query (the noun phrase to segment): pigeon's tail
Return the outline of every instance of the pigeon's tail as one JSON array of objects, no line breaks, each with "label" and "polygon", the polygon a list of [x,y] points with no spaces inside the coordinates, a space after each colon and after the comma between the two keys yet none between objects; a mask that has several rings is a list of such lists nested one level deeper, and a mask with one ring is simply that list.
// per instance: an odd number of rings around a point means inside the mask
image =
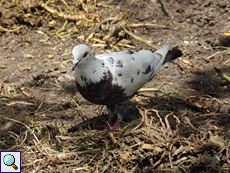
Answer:
[{"label": "pigeon's tail", "polygon": [[164,46],[157,50],[153,53],[154,57],[153,65],[154,73],[149,77],[151,78],[155,75],[162,65],[164,63],[165,59],[166,56],[170,48],[170,43],[166,43]]},{"label": "pigeon's tail", "polygon": [[168,51],[168,52],[164,61],[164,63],[169,62],[177,58],[182,56],[183,55],[182,51],[176,48],[173,49]]},{"label": "pigeon's tail", "polygon": [[154,54],[158,54],[158,53],[162,55],[164,57],[165,57],[170,48],[171,44],[170,46],[170,43],[166,43],[164,46],[154,52]]},{"label": "pigeon's tail", "polygon": [[165,58],[170,48],[170,43],[168,43],[166,44],[162,47],[154,52],[153,53],[153,60],[151,65],[152,67],[152,71],[153,71],[149,77],[149,79],[150,81],[153,77],[158,71],[164,62],[165,60]]}]

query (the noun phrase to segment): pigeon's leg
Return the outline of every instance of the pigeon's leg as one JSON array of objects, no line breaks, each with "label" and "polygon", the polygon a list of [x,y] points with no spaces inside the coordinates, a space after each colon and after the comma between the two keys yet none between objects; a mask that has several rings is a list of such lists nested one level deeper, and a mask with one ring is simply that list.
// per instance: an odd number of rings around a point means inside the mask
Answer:
[{"label": "pigeon's leg", "polygon": [[107,128],[108,128],[113,126],[113,118],[115,109],[115,105],[111,106],[108,106],[107,104],[108,116],[108,123]]},{"label": "pigeon's leg", "polygon": [[115,109],[116,108],[115,105],[111,105],[113,106],[109,105],[110,106],[107,105],[106,105],[108,112],[108,122],[106,124],[102,125],[96,125],[96,128],[111,129],[109,128],[113,127],[114,121],[113,120]]},{"label": "pigeon's leg", "polygon": [[114,127],[112,128],[118,130],[118,126],[121,120],[122,122],[123,118],[127,115],[128,108],[127,104],[119,104],[117,105],[118,117],[116,121],[112,127]]}]

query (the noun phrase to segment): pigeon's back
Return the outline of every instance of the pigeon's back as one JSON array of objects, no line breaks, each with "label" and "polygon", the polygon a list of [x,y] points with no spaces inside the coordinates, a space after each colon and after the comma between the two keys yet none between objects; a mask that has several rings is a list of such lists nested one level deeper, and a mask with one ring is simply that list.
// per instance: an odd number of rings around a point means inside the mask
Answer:
[{"label": "pigeon's back", "polygon": [[164,62],[166,56],[169,50],[170,46],[169,42],[168,44],[163,45],[163,47],[152,53],[151,51],[145,50],[141,50],[137,52],[135,51],[127,51],[115,53],[98,55],[96,58],[101,59],[108,68],[113,78],[112,82],[114,85],[118,85],[125,89],[124,90],[124,91],[127,96],[131,96],[154,76],[160,68]]}]

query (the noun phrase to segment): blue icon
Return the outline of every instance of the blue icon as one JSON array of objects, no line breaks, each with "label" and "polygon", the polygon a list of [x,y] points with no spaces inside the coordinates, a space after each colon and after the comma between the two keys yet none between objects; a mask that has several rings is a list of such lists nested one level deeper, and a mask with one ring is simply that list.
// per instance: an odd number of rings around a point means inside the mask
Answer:
[{"label": "blue icon", "polygon": [[0,151],[0,173],[21,173],[21,151]]},{"label": "blue icon", "polygon": [[8,154],[4,156],[3,160],[4,164],[8,166],[12,166],[16,171],[18,168],[15,164],[15,159],[13,155],[9,154]]}]

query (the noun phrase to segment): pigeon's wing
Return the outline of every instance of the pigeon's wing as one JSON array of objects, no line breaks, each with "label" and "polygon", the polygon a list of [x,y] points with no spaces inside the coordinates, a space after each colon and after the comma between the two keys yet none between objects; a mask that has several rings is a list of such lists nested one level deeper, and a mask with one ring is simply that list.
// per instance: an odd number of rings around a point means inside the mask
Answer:
[{"label": "pigeon's wing", "polygon": [[125,92],[127,96],[131,96],[132,95],[153,77],[160,68],[163,63],[168,51],[170,47],[170,44],[166,44],[160,49],[159,49],[153,53],[151,51],[145,50],[137,51],[139,52],[133,51],[127,51],[108,54],[102,54],[95,57],[99,59],[100,59],[104,62],[105,66],[107,66],[113,77],[112,82],[114,85],[118,85],[124,88]]}]

